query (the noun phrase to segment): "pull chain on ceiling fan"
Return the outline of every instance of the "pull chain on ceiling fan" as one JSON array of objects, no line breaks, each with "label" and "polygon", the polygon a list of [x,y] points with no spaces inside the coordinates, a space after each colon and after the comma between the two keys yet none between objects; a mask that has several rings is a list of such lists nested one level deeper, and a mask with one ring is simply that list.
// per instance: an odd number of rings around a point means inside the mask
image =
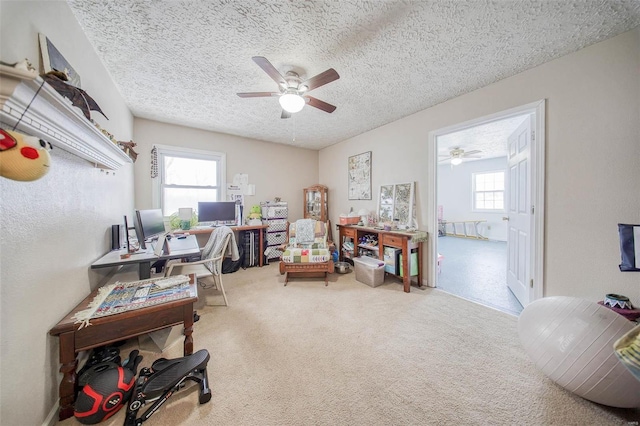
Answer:
[{"label": "pull chain on ceiling fan", "polygon": [[255,92],[237,93],[238,96],[243,98],[260,97],[279,97],[279,102],[282,108],[282,113],[281,118],[290,118],[292,113],[298,112],[307,104],[331,114],[337,108],[335,106],[306,94],[307,92],[339,79],[338,73],[332,68],[329,69],[303,82],[297,73],[293,71],[288,71],[284,76],[265,58],[260,56],[256,56],[251,59],[266,72],[279,86],[279,92]]}]

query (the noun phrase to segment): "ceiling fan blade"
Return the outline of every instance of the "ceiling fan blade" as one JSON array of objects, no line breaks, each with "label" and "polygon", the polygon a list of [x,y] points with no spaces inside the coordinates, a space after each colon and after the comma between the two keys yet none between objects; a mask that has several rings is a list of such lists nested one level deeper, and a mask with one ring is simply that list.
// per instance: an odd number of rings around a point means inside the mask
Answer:
[{"label": "ceiling fan blade", "polygon": [[259,56],[255,56],[251,59],[259,66],[277,83],[282,86],[286,87],[287,85],[286,81],[284,78],[270,62],[266,58]]},{"label": "ceiling fan blade", "polygon": [[266,97],[279,96],[280,94],[281,93],[271,92],[248,92],[244,93],[237,93],[238,96],[243,98],[260,97]]},{"label": "ceiling fan blade", "polygon": [[313,97],[309,96],[305,96],[305,100],[306,98],[309,105],[322,110],[328,113],[332,113],[336,108],[336,106],[332,105]]},{"label": "ceiling fan blade", "polygon": [[462,157],[467,158],[482,158],[482,156],[474,155],[465,155]]},{"label": "ceiling fan blade", "polygon": [[472,155],[481,153],[483,151],[477,150],[472,150],[470,151],[465,151],[464,154],[465,157],[469,155]]},{"label": "ceiling fan blade", "polygon": [[283,109],[282,112],[281,117],[282,119],[286,119],[291,117],[291,113],[290,113],[287,111]]},{"label": "ceiling fan blade", "polygon": [[315,76],[300,84],[307,87],[307,92],[321,86],[327,84],[340,78],[337,72],[332,68],[331,68]]}]

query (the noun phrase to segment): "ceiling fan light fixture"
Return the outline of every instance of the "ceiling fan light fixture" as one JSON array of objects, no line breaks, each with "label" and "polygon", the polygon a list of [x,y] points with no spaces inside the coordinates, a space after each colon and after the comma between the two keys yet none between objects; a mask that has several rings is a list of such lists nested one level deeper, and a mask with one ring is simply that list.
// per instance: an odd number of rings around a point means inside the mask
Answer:
[{"label": "ceiling fan light fixture", "polygon": [[305,101],[303,97],[295,93],[286,93],[281,95],[279,99],[279,103],[284,110],[290,113],[295,113],[301,111],[305,104]]},{"label": "ceiling fan light fixture", "polygon": [[451,159],[451,164],[454,165],[458,165],[462,163],[462,159],[458,157],[456,157]]}]

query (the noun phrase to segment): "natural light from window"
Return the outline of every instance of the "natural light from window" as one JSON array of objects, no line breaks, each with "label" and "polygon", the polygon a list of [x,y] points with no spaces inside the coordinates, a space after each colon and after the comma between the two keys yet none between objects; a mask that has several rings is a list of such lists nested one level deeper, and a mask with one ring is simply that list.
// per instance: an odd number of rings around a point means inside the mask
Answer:
[{"label": "natural light from window", "polygon": [[489,210],[504,211],[505,171],[498,171],[498,172],[476,173],[472,174],[473,182],[473,192],[474,210]]},{"label": "natural light from window", "polygon": [[210,159],[194,158],[195,156],[179,156],[163,154],[161,164],[161,174],[162,178],[161,187],[162,212],[166,217],[177,212],[179,208],[190,207],[197,211],[198,201],[218,201],[220,194],[219,169],[219,159],[215,158]]}]

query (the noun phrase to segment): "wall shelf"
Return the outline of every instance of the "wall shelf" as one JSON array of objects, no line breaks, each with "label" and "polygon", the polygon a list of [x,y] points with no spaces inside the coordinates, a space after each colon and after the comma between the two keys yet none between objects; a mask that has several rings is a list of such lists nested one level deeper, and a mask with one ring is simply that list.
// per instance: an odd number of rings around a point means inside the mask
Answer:
[{"label": "wall shelf", "polygon": [[19,122],[16,130],[48,141],[56,148],[62,149],[103,168],[115,170],[127,163],[132,163],[132,159],[117,145],[106,136],[75,107],[71,103],[71,101],[63,97],[42,79],[34,73],[0,65],[0,119],[2,127],[11,129]]}]

